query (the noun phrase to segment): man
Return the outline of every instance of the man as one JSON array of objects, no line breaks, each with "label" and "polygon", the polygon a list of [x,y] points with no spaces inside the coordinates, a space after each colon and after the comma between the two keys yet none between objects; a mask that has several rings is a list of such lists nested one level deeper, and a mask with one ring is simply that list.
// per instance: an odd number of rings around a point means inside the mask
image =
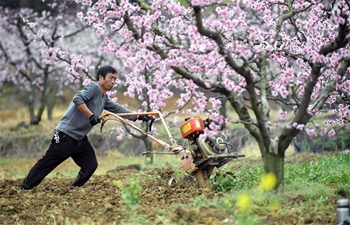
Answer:
[{"label": "man", "polygon": [[[67,159],[71,157],[77,165],[81,168],[77,177],[71,184],[73,186],[82,186],[86,183],[96,170],[98,165],[96,156],[93,148],[87,137],[87,135],[96,124],[100,123],[99,117],[104,109],[116,113],[130,113],[131,111],[124,107],[111,101],[105,93],[112,89],[115,84],[117,77],[117,72],[112,66],[104,66],[97,71],[96,82],[92,82],[87,85],[81,90],[76,93],[68,107],[66,112],[56,127],[49,147],[45,154],[32,168],[20,186],[20,190],[28,190],[37,186],[50,172]],[[147,122],[150,118],[147,116],[130,116],[125,118],[133,121],[140,120]]]}]

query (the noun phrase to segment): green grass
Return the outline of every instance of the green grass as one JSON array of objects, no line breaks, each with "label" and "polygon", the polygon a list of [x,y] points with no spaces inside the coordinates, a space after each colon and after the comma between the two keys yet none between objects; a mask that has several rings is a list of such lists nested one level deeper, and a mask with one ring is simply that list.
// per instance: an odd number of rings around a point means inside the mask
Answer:
[{"label": "green grass", "polygon": [[330,157],[328,156],[320,156],[317,161],[314,161],[309,164],[305,163],[302,163],[298,165],[286,165],[285,170],[286,184],[308,184],[314,182],[321,183],[327,185],[334,183],[341,184],[350,184],[350,155],[346,154],[336,154]]},{"label": "green grass", "polygon": [[[285,164],[285,187],[292,186],[292,187],[299,186],[307,187],[311,184],[326,185],[334,184],[341,185],[350,185],[350,155],[337,153],[330,156],[319,156],[316,160],[309,163],[304,162],[300,164]],[[233,172],[228,170],[230,167],[225,167],[221,169],[218,178],[212,180],[213,181],[217,191],[227,191],[229,190],[236,191],[244,189],[250,189],[257,186],[264,173],[263,166],[258,164],[254,165],[245,163],[241,165],[240,170]],[[227,175],[229,171],[231,175]],[[312,185],[309,189],[313,189]]]},{"label": "green grass", "polygon": [[246,163],[241,165],[241,169],[231,174],[231,171],[226,170],[229,168],[220,169],[219,176],[213,178],[212,176],[211,178],[215,191],[219,191],[221,192],[230,190],[235,191],[243,189],[249,189],[257,186],[260,180],[264,173],[262,166],[256,166]]},{"label": "green grass", "polygon": [[[234,204],[237,200],[238,196],[245,194],[249,195],[253,201],[251,208],[252,212],[248,214],[240,221],[253,221],[254,219],[271,212],[265,212],[274,205],[280,206],[287,203],[296,210],[303,211],[309,211],[311,206],[313,210],[322,212],[328,210],[325,206],[329,206],[329,199],[343,198],[338,194],[341,191],[345,192],[345,195],[350,196],[350,155],[337,153],[330,156],[320,156],[315,160],[309,163],[293,164],[285,164],[285,183],[278,190],[264,193],[260,191],[256,188],[264,173],[261,165],[247,164],[243,164],[240,171],[235,172],[233,175],[224,177],[225,171],[221,171],[220,175],[218,180],[214,181],[215,190],[224,193],[218,201],[209,203],[211,207],[221,210],[227,210],[227,208],[232,208],[232,215],[235,215]],[[198,197],[196,201],[192,203],[190,207],[198,207],[208,204],[205,198]],[[276,213],[281,214],[286,213],[284,207],[279,207]]]}]

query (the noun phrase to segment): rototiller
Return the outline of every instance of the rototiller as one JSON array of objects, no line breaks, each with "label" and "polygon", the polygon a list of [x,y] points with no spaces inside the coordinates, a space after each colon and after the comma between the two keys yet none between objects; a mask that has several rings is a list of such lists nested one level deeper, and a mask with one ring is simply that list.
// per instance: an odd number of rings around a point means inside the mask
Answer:
[{"label": "rototiller", "polygon": [[[129,113],[117,114],[109,112],[105,112],[105,114],[101,116],[102,121],[101,126],[101,130],[106,120],[107,122],[109,116],[122,123],[131,127],[160,145],[168,152],[153,152],[147,151],[142,154],[170,154],[179,155],[181,160],[183,169],[189,174],[195,178],[200,187],[207,187],[210,185],[209,178],[214,168],[219,168],[233,159],[233,158],[244,157],[244,154],[240,154],[234,150],[233,146],[227,142],[226,135],[220,134],[215,138],[207,138],[204,140],[198,137],[204,132],[205,127],[209,129],[209,126],[212,121],[210,117],[204,120],[200,117],[186,118],[185,120],[180,126],[181,135],[184,140],[181,145],[178,144],[171,134],[164,118],[160,111],[156,112]],[[150,129],[157,115],[158,116],[164,127],[170,140],[171,144],[169,144],[155,137],[123,118],[125,116],[136,116],[139,115],[148,115],[153,117],[150,123]]]}]

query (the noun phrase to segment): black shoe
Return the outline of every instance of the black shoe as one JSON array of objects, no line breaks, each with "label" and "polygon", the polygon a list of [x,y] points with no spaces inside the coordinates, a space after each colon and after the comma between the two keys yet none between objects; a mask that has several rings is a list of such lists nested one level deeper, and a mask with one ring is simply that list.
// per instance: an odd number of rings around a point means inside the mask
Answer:
[{"label": "black shoe", "polygon": [[19,190],[21,191],[24,190],[28,190],[33,189],[31,187],[24,183],[23,182],[20,186]]},{"label": "black shoe", "polygon": [[21,187],[19,188],[18,189],[19,192],[25,190],[27,190],[22,187]]}]

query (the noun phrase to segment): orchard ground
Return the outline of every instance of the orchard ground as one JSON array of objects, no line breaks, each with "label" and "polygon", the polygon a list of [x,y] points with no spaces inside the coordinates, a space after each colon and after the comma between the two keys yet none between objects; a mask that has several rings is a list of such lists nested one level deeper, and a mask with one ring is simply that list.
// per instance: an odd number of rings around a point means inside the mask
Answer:
[{"label": "orchard ground", "polygon": [[[249,220],[242,219],[237,211],[236,199],[240,192],[217,192],[212,189],[198,188],[195,183],[185,174],[181,167],[181,161],[176,156],[155,155],[154,164],[148,164],[143,156],[126,156],[114,151],[110,151],[107,157],[98,157],[99,167],[89,182],[81,188],[73,188],[68,185],[75,178],[79,169],[70,158],[46,177],[41,184],[32,190],[28,191],[18,191],[18,187],[29,170],[38,159],[36,158],[26,159],[18,157],[0,159],[0,224],[35,224],[39,225],[54,224],[92,224],[96,225],[121,224],[160,224],[164,225],[207,224],[303,224],[336,224],[336,201],[340,198],[350,198],[350,188],[343,190],[335,183],[326,187],[327,191],[336,193],[323,197],[322,193],[324,186],[315,187],[311,186],[305,187],[299,184],[298,190],[288,190],[278,195],[278,204],[274,205],[272,199],[274,194],[254,195],[255,190],[250,190],[256,204],[251,207],[251,216],[245,216]],[[255,168],[262,165],[262,161],[258,148],[254,145],[248,145],[242,151],[247,157],[233,160],[220,169],[230,171],[232,175],[249,167]],[[317,161],[320,154],[303,153],[298,154],[289,148],[285,159],[287,164],[307,164]],[[21,110],[14,113],[2,114],[0,127],[4,128],[16,126],[20,118],[25,118],[26,114]],[[43,129],[50,133],[56,123],[46,122]],[[251,172],[247,172],[246,178],[237,182],[248,182],[255,178]],[[62,111],[55,111],[56,121],[62,115]],[[171,177],[176,177],[169,188],[168,183]],[[317,197],[309,198],[311,192]],[[214,169],[213,175],[219,171]],[[166,167],[167,161],[171,166]]]},{"label": "orchard ground", "polygon": [[[78,170],[73,161],[68,160],[55,169],[39,186],[29,191],[18,191],[18,187],[24,176],[36,160],[30,159],[10,158],[2,161],[1,167],[0,194],[0,220],[2,224],[134,224],[234,224],[237,220],[234,201],[227,197],[231,193],[215,192],[210,189],[199,188],[182,172],[180,161],[172,156],[156,156],[157,165],[146,164],[144,158],[138,157],[124,156],[112,151],[107,157],[99,157],[100,166],[96,173],[86,185],[80,188],[73,188],[68,185],[74,178]],[[287,194],[281,205],[274,209],[263,205],[253,209],[259,216],[259,224],[336,224],[336,197],[325,199],[321,208],[316,202],[306,202],[304,195]],[[262,163],[260,158],[251,154],[250,156],[232,161],[227,164],[233,173],[240,169],[240,165],[245,164],[257,165]],[[286,158],[286,163],[292,164],[309,163],[317,159],[319,155],[313,154],[289,154]],[[122,197],[123,193],[141,197],[139,201],[129,202]],[[126,188],[133,183],[141,188],[139,193],[134,193],[132,189]],[[173,175],[176,179],[169,188],[168,181]],[[164,164],[170,162],[170,167]],[[223,203],[227,207],[222,207]]]}]

